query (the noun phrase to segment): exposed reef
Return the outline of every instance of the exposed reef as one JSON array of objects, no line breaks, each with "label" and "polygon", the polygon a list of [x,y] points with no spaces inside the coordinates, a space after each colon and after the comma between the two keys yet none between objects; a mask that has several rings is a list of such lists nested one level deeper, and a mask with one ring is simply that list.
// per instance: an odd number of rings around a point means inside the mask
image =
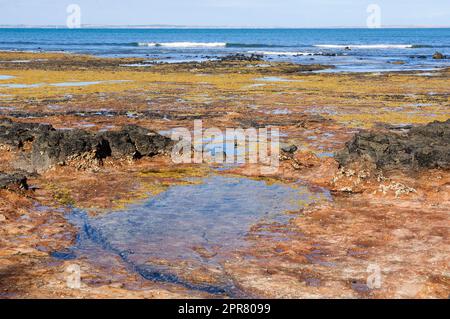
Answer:
[{"label": "exposed reef", "polygon": [[[146,156],[150,157],[167,152],[172,144],[171,139],[142,127],[134,125],[126,125],[119,131],[111,131],[95,133],[79,129],[69,130],[57,130],[50,125],[14,122],[8,119],[1,119],[0,124],[0,146],[9,149],[23,150],[21,158],[16,164],[18,168],[30,171],[43,171],[55,165],[64,165],[70,162],[78,160],[100,162],[109,156],[117,159],[140,158]],[[27,150],[25,146],[27,142],[31,144],[31,151]]]},{"label": "exposed reef", "polygon": [[28,189],[27,178],[24,174],[18,172],[16,173],[6,173],[0,172],[0,189],[15,189],[19,188],[20,189]]},{"label": "exposed reef", "polygon": [[[329,67],[276,62],[268,55],[264,61],[218,61],[150,64],[150,57],[139,59],[105,58],[55,53],[0,52],[0,128],[0,298],[221,298],[224,293],[236,298],[231,284],[246,296],[270,298],[449,298],[448,253],[449,249],[448,214],[450,203],[450,169],[427,169],[429,158],[441,168],[436,145],[447,145],[448,133],[439,134],[442,123],[433,128],[419,126],[435,120],[445,123],[450,117],[449,68],[423,71],[351,73],[333,72],[303,72],[311,69]],[[201,244],[171,236],[171,241],[161,241],[161,252],[167,253],[171,243],[180,243],[193,262],[183,257],[170,259],[161,254],[140,260],[134,250],[109,235],[123,236],[114,226],[109,234],[96,220],[110,221],[115,214],[143,205],[144,221],[132,212],[126,226],[137,230],[141,221],[157,222],[154,207],[163,202],[168,204],[159,207],[164,221],[171,231],[176,224],[189,230],[200,223],[181,197],[197,205],[196,190],[206,186],[202,181],[213,175],[236,178],[237,182],[262,181],[268,189],[286,184],[307,185],[313,196],[300,198],[298,203],[304,206],[308,197],[313,203],[284,215],[272,214],[264,207],[261,221],[244,230],[246,244],[223,257],[226,262],[214,265],[222,246],[229,246],[234,236],[224,236],[221,210],[235,210],[240,217],[233,222],[242,226],[248,215],[233,205],[233,197],[240,196],[252,204],[266,198],[278,206],[292,201],[241,191],[227,196],[223,187],[208,187],[209,191],[223,197],[223,205],[214,205],[210,193],[202,195],[204,206],[198,207],[213,217],[201,220],[219,227],[223,239],[216,246],[208,235],[199,237]],[[170,141],[151,131],[169,136],[173,128],[184,127],[192,132],[195,119],[203,119],[203,128],[279,128],[281,149],[279,167],[276,174],[262,174],[261,164],[230,165],[200,164],[174,164],[169,156],[151,156],[170,150]],[[68,269],[75,264],[81,268],[81,289],[68,288],[67,281]],[[366,284],[373,264],[381,269],[381,288],[373,289]],[[177,224],[172,215],[177,204],[187,223]],[[346,147],[343,158],[334,156],[356,135],[351,151]],[[159,245],[159,241],[139,241],[144,252],[150,244]],[[74,249],[81,238],[86,241],[79,255]],[[77,218],[71,212],[87,214],[87,222]],[[427,147],[437,154],[419,156]],[[406,159],[389,165],[389,158]],[[386,135],[387,142],[373,141]],[[416,59],[432,59],[430,54]],[[184,196],[172,192],[176,187]],[[157,204],[146,208],[147,201]],[[416,164],[411,164],[412,150]],[[399,169],[386,169],[398,165]]]},{"label": "exposed reef", "polygon": [[261,54],[251,54],[249,55],[245,54],[235,54],[231,55],[228,55],[224,57],[221,58],[220,61],[246,61],[250,62],[257,61],[263,61],[264,56]]},{"label": "exposed reef", "polygon": [[440,59],[445,59],[448,57],[446,56],[440,52],[435,52],[435,53],[432,57],[433,59],[442,60]]},{"label": "exposed reef", "polygon": [[450,168],[450,119],[444,122],[435,122],[422,126],[412,127],[407,133],[387,132],[362,132],[355,135],[351,141],[346,144],[346,148],[336,154],[336,158],[341,165],[345,165],[351,162],[364,158],[368,159],[374,162],[378,168],[403,168],[407,169],[426,168],[441,168],[446,169]]}]

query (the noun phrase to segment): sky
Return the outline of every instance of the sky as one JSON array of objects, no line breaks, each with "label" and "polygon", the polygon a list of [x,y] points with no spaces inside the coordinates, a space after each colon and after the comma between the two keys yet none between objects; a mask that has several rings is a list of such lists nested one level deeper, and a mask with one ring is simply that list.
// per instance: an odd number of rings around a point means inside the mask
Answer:
[{"label": "sky", "polygon": [[250,27],[326,27],[365,26],[368,16],[367,7],[371,4],[377,4],[380,9],[381,26],[450,26],[450,0],[298,0],[135,0],[0,0],[0,25],[65,25],[68,14],[66,10],[69,4],[78,4],[81,10],[81,24],[101,25],[168,25]]}]

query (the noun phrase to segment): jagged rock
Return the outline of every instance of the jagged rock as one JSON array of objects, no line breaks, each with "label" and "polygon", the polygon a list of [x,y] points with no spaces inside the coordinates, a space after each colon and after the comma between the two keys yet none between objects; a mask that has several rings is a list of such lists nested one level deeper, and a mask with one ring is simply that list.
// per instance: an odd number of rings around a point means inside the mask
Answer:
[{"label": "jagged rock", "polygon": [[19,148],[23,147],[24,143],[27,142],[33,141],[36,136],[42,133],[47,132],[54,129],[49,125],[44,124],[28,123],[24,123],[14,122],[9,119],[5,118],[0,120],[0,145],[2,145],[14,148]]},{"label": "jagged rock", "polygon": [[238,53],[238,54],[229,55],[221,58],[220,61],[245,61],[249,62],[258,61],[263,61],[263,55],[259,54],[249,54],[251,55],[246,54],[242,54]]},{"label": "jagged rock", "polygon": [[433,56],[431,57],[434,59],[446,59],[446,56],[440,52],[435,52]]},{"label": "jagged rock", "polygon": [[171,140],[168,138],[144,128],[134,125],[128,125],[123,127],[121,131],[115,132],[108,132],[101,135],[108,141],[111,148],[112,154],[114,157],[121,156],[130,156],[135,157],[150,156],[154,156],[166,150],[171,144]]},{"label": "jagged rock", "polygon": [[329,57],[334,57],[339,55],[336,53],[326,52],[322,52],[324,53],[314,54],[317,55]]},{"label": "jagged rock", "polygon": [[57,130],[45,132],[38,135],[33,143],[31,155],[31,160],[32,166],[39,170],[45,169],[57,164],[65,164],[66,160],[77,156],[81,156],[86,153],[94,153],[96,158],[100,159],[108,156],[111,152],[107,142],[96,135],[83,130],[75,129],[77,130]]},{"label": "jagged rock", "polygon": [[28,189],[27,178],[24,174],[20,173],[6,173],[0,172],[0,189],[9,188],[13,188]]},{"label": "jagged rock", "polygon": [[296,152],[298,149],[299,148],[295,145],[286,144],[282,144],[281,146],[281,150],[284,152],[292,154]]},{"label": "jagged rock", "polygon": [[102,134],[102,137],[107,141],[110,148],[111,155],[115,158],[129,157],[133,158],[137,158],[138,154],[136,148],[136,147],[127,132],[121,131],[110,131]]},{"label": "jagged rock", "polygon": [[153,156],[167,152],[172,145],[171,139],[141,127],[133,125],[124,126],[121,131],[112,131],[100,133],[92,133],[81,129],[67,130],[55,130],[51,125],[45,125],[14,122],[6,119],[0,121],[0,144],[22,148],[24,141],[32,142],[32,149],[30,154],[23,152],[21,159],[17,161],[18,167],[30,171],[42,171],[58,164],[62,165],[75,162],[79,159],[83,161],[99,161],[110,156],[117,158],[138,158],[144,156]]},{"label": "jagged rock", "polygon": [[450,168],[450,119],[445,122],[434,122],[424,126],[420,126],[411,128],[408,133],[400,134],[393,132],[383,132],[379,133],[373,132],[362,132],[355,135],[351,141],[346,144],[346,148],[336,154],[336,160],[343,166],[355,161],[361,160],[362,157],[367,158],[374,162],[378,168],[403,168],[407,169],[420,168],[441,168],[446,169]]}]

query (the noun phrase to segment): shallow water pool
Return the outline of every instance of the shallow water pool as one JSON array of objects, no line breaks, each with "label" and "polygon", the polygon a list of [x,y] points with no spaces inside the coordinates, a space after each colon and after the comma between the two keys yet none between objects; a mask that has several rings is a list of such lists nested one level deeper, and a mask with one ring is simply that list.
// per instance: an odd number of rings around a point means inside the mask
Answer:
[{"label": "shallow water pool", "polygon": [[300,80],[290,79],[280,77],[272,76],[266,76],[268,77],[257,78],[256,81],[271,82],[304,82],[304,80]]},{"label": "shallow water pool", "polygon": [[0,75],[0,80],[3,80],[10,79],[14,78],[14,76],[4,75]]},{"label": "shallow water pool", "polygon": [[94,85],[110,83],[111,84],[127,82],[130,82],[127,80],[112,80],[110,81],[83,81],[69,82],[65,82],[49,84],[52,86],[59,87],[78,87]]},{"label": "shallow water pool", "polygon": [[42,84],[0,84],[0,87],[12,88],[13,89],[30,88],[34,88],[42,86]]},{"label": "shallow water pool", "polygon": [[[81,229],[77,245],[67,253],[55,252],[54,257],[62,259],[65,255],[74,258],[84,256],[98,262],[103,256],[117,255],[133,271],[150,280],[179,284],[192,289],[202,290],[214,293],[225,293],[232,289],[227,284],[221,265],[236,251],[250,244],[246,238],[253,224],[286,223],[292,216],[286,212],[298,211],[306,205],[329,196],[322,190],[311,190],[306,185],[269,183],[264,181],[215,175],[210,177],[190,179],[191,184],[172,186],[166,191],[141,203],[132,205],[125,210],[92,217],[83,212],[76,211],[68,218]],[[219,283],[214,284],[189,281],[185,275],[196,269],[213,272]]]}]

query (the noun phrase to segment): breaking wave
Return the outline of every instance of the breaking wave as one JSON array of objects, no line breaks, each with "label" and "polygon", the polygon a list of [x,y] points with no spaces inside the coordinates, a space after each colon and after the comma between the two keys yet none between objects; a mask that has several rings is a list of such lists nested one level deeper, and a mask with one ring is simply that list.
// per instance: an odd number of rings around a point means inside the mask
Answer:
[{"label": "breaking wave", "polygon": [[191,48],[200,47],[226,47],[228,43],[218,42],[169,42],[165,43],[149,42],[141,42],[137,44],[138,46],[155,47],[163,47],[184,48],[188,48],[193,47]]},{"label": "breaking wave", "polygon": [[259,48],[282,47],[286,47],[279,45],[263,44],[253,43],[236,43],[214,42],[157,42],[140,42],[134,44],[138,46],[151,47],[161,47],[184,48],[208,47],[219,47],[240,48]]},{"label": "breaking wave", "polygon": [[353,49],[401,49],[414,48],[415,46],[411,44],[366,44],[362,45],[346,44],[342,45],[334,44],[317,44],[319,45],[314,45],[314,47],[323,48],[340,49],[344,49],[348,48]]},{"label": "breaking wave", "polygon": [[[216,42],[198,42],[183,41],[179,42],[108,42],[52,42],[50,46],[86,47],[84,46],[95,47],[101,47],[108,46],[113,47],[117,46],[126,47],[130,46],[149,47],[187,48],[221,48],[267,48],[288,48],[311,47],[331,49],[343,49],[347,48],[354,49],[398,49],[421,48],[449,48],[450,44],[431,45],[427,44],[321,44],[309,45],[305,44],[289,45],[258,43],[238,43]],[[46,46],[48,43],[36,41],[2,41],[0,45],[27,45]],[[303,53],[308,54],[307,52],[284,52],[285,55],[302,55]],[[274,52],[279,53],[276,49],[272,52]]]}]

